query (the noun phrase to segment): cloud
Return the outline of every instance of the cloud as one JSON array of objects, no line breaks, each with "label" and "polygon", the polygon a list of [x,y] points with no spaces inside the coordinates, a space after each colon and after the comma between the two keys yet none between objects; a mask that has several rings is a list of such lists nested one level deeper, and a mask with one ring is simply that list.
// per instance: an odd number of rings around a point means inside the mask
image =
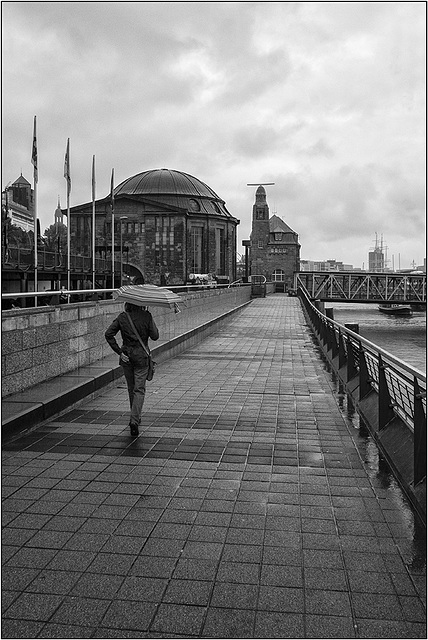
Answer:
[{"label": "cloud", "polygon": [[3,173],[6,184],[22,172],[30,179],[32,171],[30,160],[33,115],[38,117],[40,167],[39,208],[43,229],[52,222],[58,194],[64,195],[63,163],[66,140],[70,136],[73,186],[72,204],[90,200],[90,166],[93,153],[97,159],[97,194],[107,195],[113,165],[117,182],[144,170],[163,166],[189,172],[210,185],[226,202],[231,213],[240,219],[239,240],[249,238],[254,193],[245,184],[256,181],[276,182],[267,192],[271,205],[300,236],[303,257],[334,258],[362,263],[376,232],[384,233],[389,245],[404,247],[410,258],[424,255],[425,113],[425,8],[423,3],[368,2],[227,2],[223,3],[201,2],[8,2],[3,4]]}]

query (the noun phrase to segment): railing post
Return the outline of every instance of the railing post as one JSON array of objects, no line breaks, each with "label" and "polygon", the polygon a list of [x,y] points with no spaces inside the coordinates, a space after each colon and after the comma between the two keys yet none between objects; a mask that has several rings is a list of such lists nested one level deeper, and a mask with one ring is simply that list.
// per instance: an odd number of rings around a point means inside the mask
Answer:
[{"label": "railing post", "polygon": [[332,358],[335,358],[338,354],[338,345],[337,343],[335,330],[333,325],[329,324],[328,326],[329,330],[329,347],[331,350],[332,354]]},{"label": "railing post", "polygon": [[421,391],[417,378],[414,376],[414,485],[417,485],[426,475],[427,451],[427,434],[426,419],[423,402],[423,398],[426,398],[426,393]]},{"label": "railing post", "polygon": [[395,414],[393,410],[393,406],[387,383],[385,371],[387,367],[384,364],[382,356],[379,354],[378,365],[379,384],[378,393],[378,399],[379,403],[378,407],[379,417],[379,431],[385,428],[388,423],[394,418]]},{"label": "railing post", "polygon": [[325,322],[322,319],[321,323],[322,327],[322,337],[323,343],[324,345],[328,345],[328,340],[329,342],[328,335],[328,328]]},{"label": "railing post", "polygon": [[371,379],[368,370],[365,356],[365,352],[361,345],[361,342],[359,342],[359,399],[362,399],[370,392],[372,388],[370,383]]},{"label": "railing post", "polygon": [[358,369],[355,364],[355,362],[352,342],[351,338],[347,337],[347,381],[349,381],[355,377],[358,373]]},{"label": "railing post", "polygon": [[343,367],[346,363],[347,359],[347,355],[345,349],[344,342],[344,338],[340,329],[339,328],[338,339],[339,345],[338,349],[339,357],[339,369]]}]

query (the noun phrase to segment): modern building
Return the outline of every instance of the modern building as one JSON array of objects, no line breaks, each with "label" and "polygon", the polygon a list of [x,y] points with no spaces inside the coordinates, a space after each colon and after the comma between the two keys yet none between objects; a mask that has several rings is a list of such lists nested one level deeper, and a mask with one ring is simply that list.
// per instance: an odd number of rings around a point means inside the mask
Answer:
[{"label": "modern building", "polygon": [[298,241],[298,234],[291,229],[277,214],[270,217],[265,188],[261,184],[256,191],[252,217],[252,229],[250,237],[249,255],[250,275],[264,275],[267,280],[276,282],[285,289],[293,287],[294,273],[300,270],[300,245]]},{"label": "modern building", "polygon": [[376,247],[373,251],[370,251],[368,255],[369,259],[369,272],[383,272],[385,269],[385,257],[383,251],[380,247]]},{"label": "modern building", "polygon": [[318,271],[322,272],[337,271],[343,272],[344,271],[355,271],[354,266],[350,264],[346,264],[340,261],[336,261],[335,259],[331,259],[323,261],[318,261],[300,259],[300,271]]},{"label": "modern building", "polygon": [[33,190],[30,184],[21,173],[20,177],[11,184],[6,187],[2,193],[2,207],[6,215],[10,219],[11,223],[19,227],[25,231],[34,231],[34,209]]},{"label": "modern building", "polygon": [[[239,222],[227,209],[225,201],[207,185],[197,178],[181,171],[162,168],[145,171],[128,178],[114,188],[113,208],[110,195],[95,202],[96,233],[95,246],[97,256],[111,259],[112,235],[112,210],[114,214],[114,240],[116,260],[123,256],[123,271],[131,277],[143,276],[146,283],[178,285],[188,282],[191,274],[211,273],[224,281],[233,282],[236,274],[236,229]],[[70,229],[72,253],[91,255],[92,229],[92,202],[70,208]]]}]

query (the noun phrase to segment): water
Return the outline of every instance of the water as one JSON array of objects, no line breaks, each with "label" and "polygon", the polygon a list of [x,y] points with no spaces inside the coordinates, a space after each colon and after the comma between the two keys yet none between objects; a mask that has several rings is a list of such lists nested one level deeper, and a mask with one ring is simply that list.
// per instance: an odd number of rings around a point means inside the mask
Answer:
[{"label": "water", "polygon": [[360,335],[412,366],[424,372],[426,371],[426,311],[414,311],[412,316],[392,316],[381,313],[376,304],[340,303],[326,303],[326,307],[334,307],[334,319],[341,324],[350,323],[358,323]]}]

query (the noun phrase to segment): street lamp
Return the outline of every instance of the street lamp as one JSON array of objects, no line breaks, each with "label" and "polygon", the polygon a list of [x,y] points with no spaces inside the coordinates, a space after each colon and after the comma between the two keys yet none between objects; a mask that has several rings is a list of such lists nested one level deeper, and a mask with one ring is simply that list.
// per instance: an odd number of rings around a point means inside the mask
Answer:
[{"label": "street lamp", "polygon": [[122,246],[123,229],[122,220],[125,220],[129,217],[125,216],[120,216],[120,286],[122,286],[123,282],[123,244]]}]

